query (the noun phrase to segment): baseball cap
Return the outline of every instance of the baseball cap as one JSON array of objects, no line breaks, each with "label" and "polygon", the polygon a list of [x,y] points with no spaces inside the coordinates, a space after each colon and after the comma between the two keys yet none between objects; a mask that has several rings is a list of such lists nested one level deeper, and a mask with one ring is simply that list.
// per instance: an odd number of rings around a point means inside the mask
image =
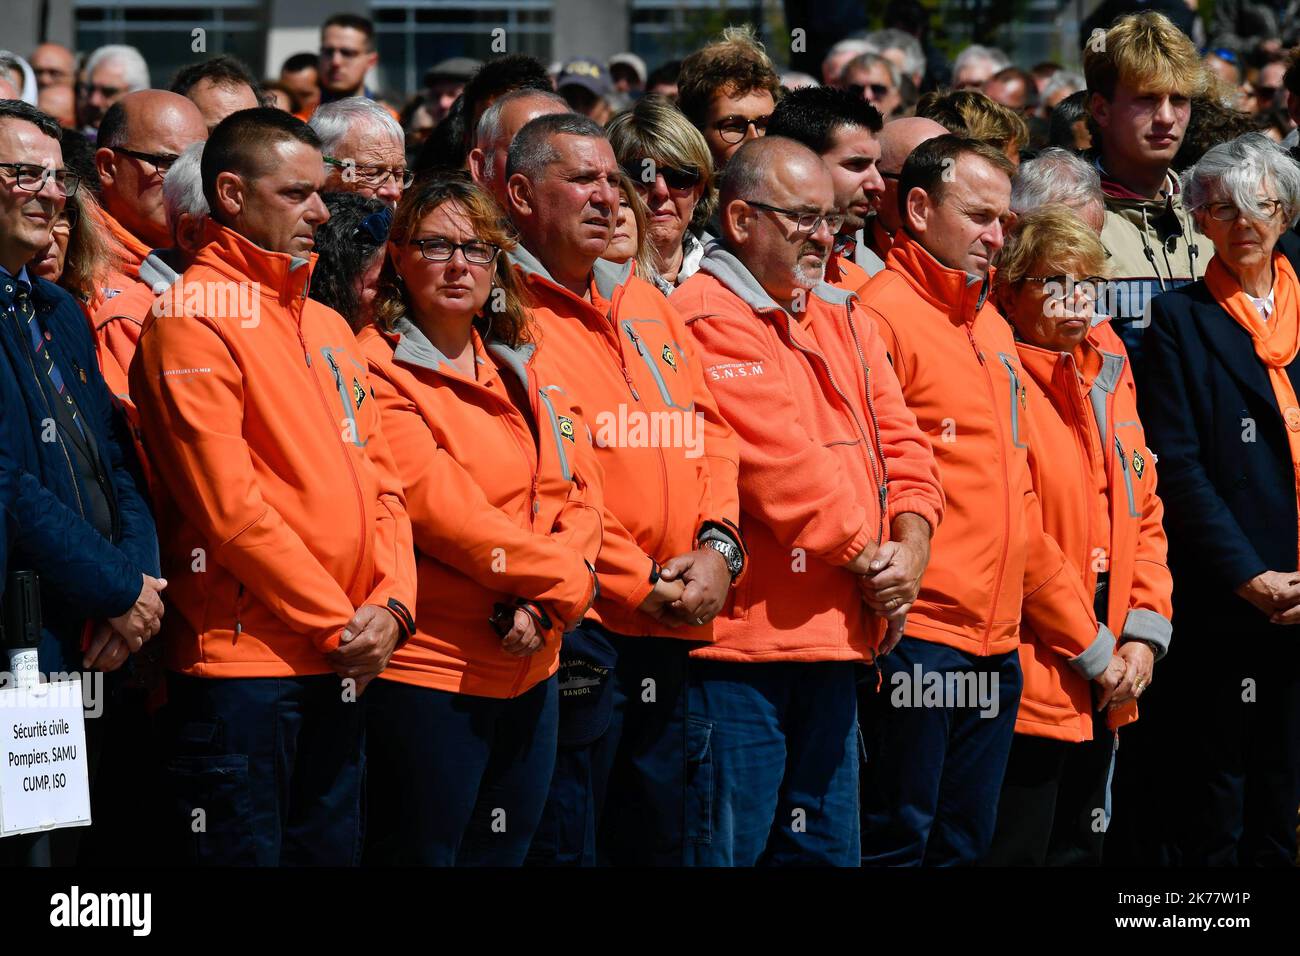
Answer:
[{"label": "baseball cap", "polygon": [[559,74],[556,83],[557,91],[568,85],[576,85],[582,87],[597,96],[606,96],[611,88],[606,70],[595,60],[583,58],[566,61]]}]

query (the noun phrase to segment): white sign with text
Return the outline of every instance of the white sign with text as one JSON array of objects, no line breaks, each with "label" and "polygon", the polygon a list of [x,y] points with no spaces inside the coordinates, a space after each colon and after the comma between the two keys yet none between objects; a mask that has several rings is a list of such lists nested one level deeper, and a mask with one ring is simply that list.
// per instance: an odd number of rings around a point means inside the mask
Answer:
[{"label": "white sign with text", "polygon": [[0,805],[0,837],[74,826],[85,826],[91,823],[83,702],[79,679],[0,690]]}]

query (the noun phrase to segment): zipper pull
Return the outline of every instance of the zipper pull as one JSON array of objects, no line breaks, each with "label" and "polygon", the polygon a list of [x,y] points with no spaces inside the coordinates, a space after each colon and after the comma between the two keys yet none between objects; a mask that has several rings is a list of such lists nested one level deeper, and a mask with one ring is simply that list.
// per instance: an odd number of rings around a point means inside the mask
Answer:
[{"label": "zipper pull", "polygon": [[312,364],[310,355],[300,324],[297,329],[297,333],[303,352],[306,364],[310,368]]},{"label": "zipper pull", "polygon": [[974,338],[972,327],[968,324],[965,327],[971,345],[981,365],[985,364],[985,359]]},{"label": "zipper pull", "polygon": [[628,385],[632,395],[635,400],[640,401],[638,392],[626,367],[621,367],[623,376]]}]

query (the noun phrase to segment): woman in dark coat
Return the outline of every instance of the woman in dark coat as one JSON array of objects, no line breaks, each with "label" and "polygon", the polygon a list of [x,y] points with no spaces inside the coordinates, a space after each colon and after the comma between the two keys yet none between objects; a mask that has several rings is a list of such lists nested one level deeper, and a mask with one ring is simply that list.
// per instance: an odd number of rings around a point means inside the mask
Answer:
[{"label": "woman in dark coat", "polygon": [[1174,586],[1175,670],[1164,679],[1177,682],[1171,727],[1182,750],[1177,785],[1160,813],[1178,815],[1176,839],[1182,862],[1191,865],[1291,865],[1295,861],[1297,809],[1300,799],[1300,596],[1297,490],[1300,485],[1300,289],[1295,262],[1279,241],[1300,210],[1300,166],[1266,137],[1253,133],[1213,148],[1185,175],[1186,204],[1217,251],[1204,279],[1154,299],[1147,374],[1138,395],[1149,444],[1158,456]]}]

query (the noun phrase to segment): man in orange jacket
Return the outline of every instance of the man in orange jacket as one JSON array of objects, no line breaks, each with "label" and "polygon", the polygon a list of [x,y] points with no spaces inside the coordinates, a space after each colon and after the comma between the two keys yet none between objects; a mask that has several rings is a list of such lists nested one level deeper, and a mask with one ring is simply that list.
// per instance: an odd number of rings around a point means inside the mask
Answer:
[{"label": "man in orange jacket", "polygon": [[561,753],[533,859],[551,862],[595,862],[595,829],[602,829],[601,854],[614,862],[679,864],[682,859],[682,802],[685,735],[684,681],[687,652],[693,643],[712,640],[711,622],[746,563],[738,525],[736,440],[708,391],[699,357],[680,317],[652,284],[631,275],[630,267],[599,261],[616,223],[619,167],[602,127],[577,113],[538,116],[522,128],[509,148],[506,172],[510,215],[521,240],[513,259],[531,298],[538,332],[574,407],[593,430],[609,516],[597,565],[601,594],[586,622],[566,635],[561,660]]},{"label": "man in orange jacket", "polygon": [[740,439],[742,525],[754,566],[714,628],[715,642],[693,650],[689,681],[690,728],[695,744],[688,746],[688,862],[698,865],[859,865],[857,676],[859,662],[871,661],[888,616],[899,633],[929,557],[929,541],[944,508],[933,452],[906,405],[873,323],[857,308],[856,295],[822,281],[839,219],[832,175],[818,155],[798,142],[772,134],[741,147],[730,159],[721,192],[723,239],[706,253],[699,270],[670,297],[699,343],[710,389]]},{"label": "man in orange jacket", "polygon": [[[274,108],[234,113],[216,127],[203,153],[201,182],[213,216],[206,245],[147,320],[130,374],[159,495],[164,561],[175,578],[173,627],[166,633],[171,747],[170,773],[182,815],[174,822],[196,861],[230,864],[352,864],[360,851],[363,715],[356,698],[413,629],[415,573],[411,525],[367,377],[364,357],[343,317],[308,298],[314,228],[329,216],[317,192],[325,179],[318,138],[300,121]],[[200,810],[206,827],[190,829]]]},{"label": "man in orange jacket", "polygon": [[[109,109],[100,125],[95,160],[101,186],[103,223],[122,256],[121,268],[108,275],[90,305],[91,319],[102,367],[110,355],[124,372],[129,368],[140,331],[139,318],[126,318],[113,302],[139,280],[141,268],[153,250],[168,247],[172,241],[163,199],[163,180],[174,161],[192,144],[206,140],[207,130],[198,108],[184,96],[160,90],[145,90],[127,94]],[[105,375],[116,392],[114,376],[106,369]]]},{"label": "man in orange jacket", "polygon": [[1012,167],[1002,154],[982,143],[945,134],[917,147],[903,166],[898,189],[902,228],[895,237],[884,269],[861,289],[862,301],[879,326],[909,407],[932,441],[948,506],[903,640],[881,663],[883,685],[872,701],[875,737],[863,791],[863,863],[873,865],[978,863],[990,846],[1022,681],[1018,652],[1021,618],[1078,673],[1101,684],[1101,706],[1125,674],[1124,660],[1114,654],[1115,636],[1093,614],[1091,596],[1044,526],[1028,468],[1028,419],[1033,413],[1011,330],[988,299],[991,259],[1003,245],[1002,221],[1008,214]]},{"label": "man in orange jacket", "polygon": [[[801,143],[821,156],[832,178],[836,206],[844,218],[825,268],[825,282],[846,291],[857,291],[872,274],[883,268],[883,262],[862,245],[862,232],[868,218],[878,206],[886,187],[879,168],[881,149],[878,139],[884,121],[874,106],[851,91],[815,86],[789,91],[773,113],[767,135],[788,137]],[[875,261],[869,270],[859,264],[859,252],[868,255]]]}]

